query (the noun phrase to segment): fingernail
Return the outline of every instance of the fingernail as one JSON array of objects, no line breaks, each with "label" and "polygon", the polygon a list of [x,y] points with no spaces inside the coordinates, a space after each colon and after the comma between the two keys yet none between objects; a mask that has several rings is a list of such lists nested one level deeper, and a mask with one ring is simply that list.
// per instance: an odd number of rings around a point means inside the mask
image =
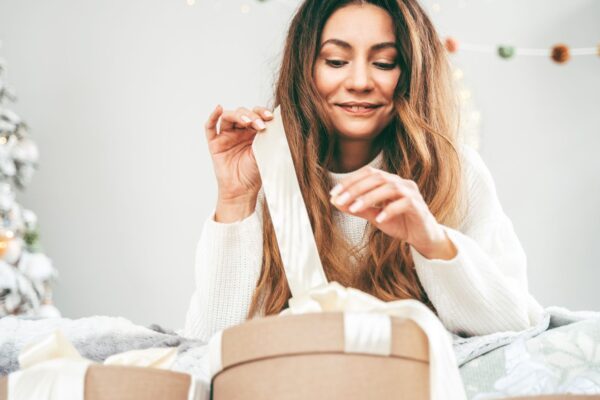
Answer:
[{"label": "fingernail", "polygon": [[336,204],[342,206],[340,205],[344,205],[350,197],[350,195],[348,192],[344,192],[336,201]]},{"label": "fingernail", "polygon": [[259,129],[264,129],[266,126],[262,120],[258,119],[254,121],[256,122],[256,126],[257,125]]},{"label": "fingernail", "polygon": [[332,196],[335,196],[340,193],[343,189],[343,185],[338,183],[330,192],[331,197]]},{"label": "fingernail", "polygon": [[264,115],[268,117],[272,117],[273,115],[270,111],[266,110],[264,111]]},{"label": "fingernail", "polygon": [[247,123],[252,121],[251,118],[247,117],[249,116],[244,115],[241,117],[242,121],[243,121]]},{"label": "fingernail", "polygon": [[383,211],[379,214],[378,214],[375,220],[376,220],[376,222],[380,223],[386,219],[387,215],[385,211]]},{"label": "fingernail", "polygon": [[362,207],[364,203],[361,199],[357,199],[349,208],[349,211],[354,213],[355,212],[359,211]]}]

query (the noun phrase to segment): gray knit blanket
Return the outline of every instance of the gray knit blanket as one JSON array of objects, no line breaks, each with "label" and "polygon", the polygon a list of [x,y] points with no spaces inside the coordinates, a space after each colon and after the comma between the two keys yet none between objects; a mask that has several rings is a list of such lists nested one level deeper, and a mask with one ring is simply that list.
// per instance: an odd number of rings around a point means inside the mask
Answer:
[{"label": "gray knit blanket", "polygon": [[566,308],[555,306],[545,308],[543,317],[538,324],[526,330],[518,332],[511,331],[507,332],[500,332],[487,335],[463,338],[453,334],[453,339],[454,349],[458,364],[460,366],[482,355],[512,343],[518,340],[526,340],[534,337],[546,331],[581,321],[588,320],[600,320],[600,312],[590,311],[571,311]]},{"label": "gray knit blanket", "polygon": [[82,356],[96,362],[100,363],[110,356],[125,351],[155,347],[177,347],[177,357],[171,369],[194,373],[197,362],[205,353],[205,342],[180,336],[176,332],[162,327],[156,324],[152,324],[147,327],[137,325],[122,317],[94,316],[76,319],[62,318],[34,319],[30,318],[26,319],[8,316],[0,319],[0,375],[6,375],[19,369],[18,356],[21,350],[26,344],[40,340],[53,333],[56,329],[60,329]]}]

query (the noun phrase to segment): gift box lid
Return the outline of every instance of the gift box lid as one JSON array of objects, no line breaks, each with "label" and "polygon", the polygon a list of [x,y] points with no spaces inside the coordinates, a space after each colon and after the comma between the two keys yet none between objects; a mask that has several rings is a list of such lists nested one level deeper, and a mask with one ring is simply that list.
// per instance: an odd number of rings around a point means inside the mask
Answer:
[{"label": "gift box lid", "polygon": [[[306,353],[344,353],[344,314],[340,312],[325,312],[294,315],[277,316],[277,315],[251,320],[224,330],[222,336],[221,355],[222,371],[239,364],[265,358]],[[407,358],[425,363],[429,363],[428,342],[427,337],[421,328],[411,320],[391,316],[392,336],[391,357]]]}]

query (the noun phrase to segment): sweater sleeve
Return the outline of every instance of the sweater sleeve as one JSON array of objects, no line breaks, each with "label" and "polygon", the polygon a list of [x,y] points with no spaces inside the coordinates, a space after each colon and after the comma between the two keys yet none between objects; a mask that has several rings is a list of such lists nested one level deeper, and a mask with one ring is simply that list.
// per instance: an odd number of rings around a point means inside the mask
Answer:
[{"label": "sweater sleeve", "polygon": [[491,174],[478,153],[467,145],[463,145],[462,153],[467,193],[467,214],[460,230],[442,225],[457,250],[457,255],[452,260],[427,259],[411,245],[410,249],[420,281],[437,311],[440,319],[449,331],[471,336],[488,334],[501,331],[517,331],[525,329],[537,323],[543,311],[538,302],[529,294],[526,269],[527,265],[526,255],[515,232],[511,221],[504,212],[499,201]]},{"label": "sweater sleeve", "polygon": [[262,259],[262,224],[259,195],[256,210],[245,219],[231,223],[222,223],[214,220],[215,209],[205,222],[196,248],[195,261],[195,288],[187,311],[183,335],[207,341],[215,332],[244,322],[250,306],[253,293],[260,274]]}]

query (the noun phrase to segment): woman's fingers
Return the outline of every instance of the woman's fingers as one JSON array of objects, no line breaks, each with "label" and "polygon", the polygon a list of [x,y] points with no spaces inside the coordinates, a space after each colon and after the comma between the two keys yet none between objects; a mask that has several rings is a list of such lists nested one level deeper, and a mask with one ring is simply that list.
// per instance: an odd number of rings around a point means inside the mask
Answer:
[{"label": "woman's fingers", "polygon": [[223,114],[223,118],[221,126],[221,130],[240,129],[253,129],[257,131],[265,129],[266,126],[260,115],[243,107],[237,109],[232,111],[225,111]]},{"label": "woman's fingers", "polygon": [[259,114],[262,118],[264,120],[269,120],[273,119],[273,113],[268,109],[264,107],[257,106],[252,110],[257,114]]},{"label": "woman's fingers", "polygon": [[331,196],[337,196],[345,190],[354,185],[355,183],[373,175],[379,170],[369,165],[366,165],[350,175],[337,185],[330,191]]},{"label": "woman's fingers", "polygon": [[251,127],[257,131],[261,131],[266,128],[266,124],[262,118],[258,113],[254,112],[249,112],[243,116],[248,117],[252,120],[250,128]]},{"label": "woman's fingers", "polygon": [[380,208],[391,201],[401,197],[413,197],[415,193],[409,182],[398,177],[382,171],[374,171],[373,173],[365,175],[360,172],[356,173],[364,178],[355,181],[350,185],[344,184],[341,190],[337,189],[336,194],[331,196],[332,203],[340,209],[344,211],[348,210],[351,213],[359,213],[368,208]]},{"label": "woman's fingers", "polygon": [[243,114],[239,109],[237,110],[227,110],[223,112],[221,122],[220,131],[227,130],[246,128],[249,122],[242,118]]},{"label": "woman's fingers", "polygon": [[[218,105],[210,115],[205,125],[206,135],[208,140],[214,139],[220,132],[237,129],[248,129],[256,131],[261,131],[265,129],[266,125],[264,121],[273,119],[273,115],[266,107],[255,107],[252,111],[246,108],[242,107],[235,110],[223,110],[222,106]],[[220,126],[217,128],[218,119],[221,118]]]},{"label": "woman's fingers", "polygon": [[356,198],[380,186],[384,185],[389,182],[384,173],[380,172],[375,172],[368,174],[363,174],[360,170],[355,175],[363,177],[356,180],[355,177],[347,177],[352,183],[344,182],[342,189],[330,197],[334,205],[341,206],[346,206],[353,203]]},{"label": "woman's fingers", "polygon": [[210,115],[205,125],[205,130],[206,136],[209,141],[213,139],[217,136],[217,123],[223,111],[222,107],[218,104]]},{"label": "woman's fingers", "polygon": [[[397,184],[389,182],[373,189],[364,194],[357,196],[355,200],[351,202],[348,202],[348,210],[352,213],[356,213],[362,211],[366,208],[371,207],[378,204],[384,206],[391,202],[396,200],[399,198],[403,198],[410,197],[410,193],[398,188]],[[382,206],[377,208],[383,208]]]}]

